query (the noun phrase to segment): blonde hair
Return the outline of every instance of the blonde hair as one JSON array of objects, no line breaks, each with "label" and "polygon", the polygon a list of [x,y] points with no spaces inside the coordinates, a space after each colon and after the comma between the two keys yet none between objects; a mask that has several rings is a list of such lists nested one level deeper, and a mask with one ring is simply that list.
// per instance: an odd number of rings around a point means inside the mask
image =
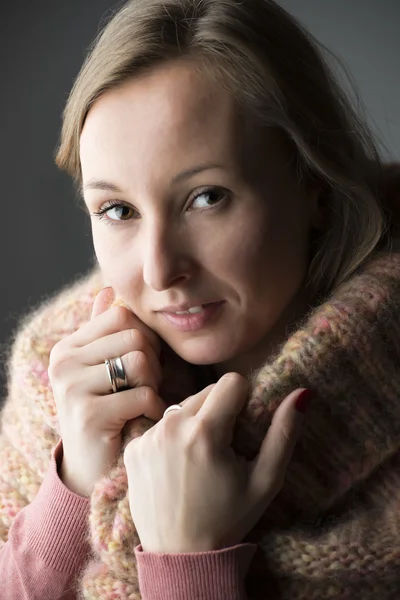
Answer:
[{"label": "blonde hair", "polygon": [[[267,0],[128,0],[109,20],[97,36],[75,82],[64,110],[61,136],[55,163],[70,174],[77,184],[81,183],[79,140],[86,117],[93,103],[104,93],[151,68],[177,58],[194,58],[198,69],[210,76],[230,93],[238,106],[258,118],[262,126],[279,128],[295,148],[296,169],[299,185],[314,179],[321,183],[329,213],[328,225],[314,240],[306,284],[311,287],[315,295],[327,294],[354,272],[377,248],[385,229],[383,213],[379,201],[379,192],[383,179],[383,170],[377,146],[368,127],[352,106],[323,54],[333,55],[275,1]],[[359,109],[361,103],[351,76],[342,64],[343,69],[355,92]]]}]

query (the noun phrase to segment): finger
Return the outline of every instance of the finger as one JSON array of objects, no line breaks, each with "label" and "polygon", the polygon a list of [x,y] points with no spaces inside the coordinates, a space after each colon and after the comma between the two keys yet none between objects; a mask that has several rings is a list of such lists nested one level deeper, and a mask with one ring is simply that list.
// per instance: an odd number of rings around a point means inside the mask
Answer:
[{"label": "finger", "polygon": [[253,499],[273,498],[280,490],[283,484],[287,469],[295,447],[301,432],[304,421],[304,414],[298,411],[294,406],[301,395],[311,397],[312,392],[303,388],[294,391],[285,398],[275,413],[267,434],[263,442],[258,456],[251,462],[252,468],[250,483],[250,492]]},{"label": "finger", "polygon": [[115,298],[115,294],[113,288],[111,286],[103,288],[96,296],[92,309],[91,318],[92,319],[109,309]]},{"label": "finger", "polygon": [[130,352],[139,351],[145,354],[148,358],[152,370],[156,378],[160,383],[162,376],[162,372],[159,360],[153,348],[143,333],[137,329],[129,329],[116,333],[112,334],[96,340],[85,346],[80,349],[79,354],[80,359],[86,366],[93,366],[103,364],[106,359],[111,359],[117,357],[122,357]]},{"label": "finger", "polygon": [[103,423],[110,423],[111,430],[115,428],[113,426],[117,425],[122,429],[126,422],[142,415],[157,422],[162,418],[167,406],[154,390],[149,387],[144,386],[133,389],[127,390],[113,394],[112,396],[92,398],[95,404],[94,410],[99,416]]},{"label": "finger", "polygon": [[[142,351],[134,351],[126,354],[121,357],[122,363],[126,374],[129,388],[134,388],[144,386],[149,386],[157,392],[159,385],[156,374],[151,367],[148,357]],[[84,381],[81,382],[81,388],[92,394],[99,395],[108,395],[112,393],[112,388],[108,374],[108,370],[105,364],[87,367],[84,371]]]},{"label": "finger", "polygon": [[211,384],[196,394],[191,396],[187,398],[183,401],[179,403],[180,406],[185,407],[185,416],[192,416],[196,415],[199,409],[204,402],[205,399],[216,384]]},{"label": "finger", "polygon": [[237,373],[228,373],[223,376],[215,385],[205,399],[197,413],[197,417],[207,422],[211,428],[218,432],[218,438],[225,437],[224,434],[231,436],[237,416],[243,408],[245,404],[249,390],[249,381]]},{"label": "finger", "polygon": [[115,306],[98,315],[75,332],[69,336],[69,343],[76,347],[82,347],[96,340],[118,332],[129,329],[137,329],[143,333],[146,337],[156,353],[159,356],[161,345],[159,336],[139,319],[130,309],[122,306]]}]

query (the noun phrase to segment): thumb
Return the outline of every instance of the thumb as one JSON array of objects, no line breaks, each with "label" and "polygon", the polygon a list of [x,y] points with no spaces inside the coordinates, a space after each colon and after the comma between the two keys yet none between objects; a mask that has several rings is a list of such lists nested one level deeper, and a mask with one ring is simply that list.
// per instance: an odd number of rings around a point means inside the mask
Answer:
[{"label": "thumb", "polygon": [[95,299],[93,304],[91,317],[92,319],[97,316],[109,309],[115,298],[115,294],[113,288],[110,286],[102,289],[97,295]]}]

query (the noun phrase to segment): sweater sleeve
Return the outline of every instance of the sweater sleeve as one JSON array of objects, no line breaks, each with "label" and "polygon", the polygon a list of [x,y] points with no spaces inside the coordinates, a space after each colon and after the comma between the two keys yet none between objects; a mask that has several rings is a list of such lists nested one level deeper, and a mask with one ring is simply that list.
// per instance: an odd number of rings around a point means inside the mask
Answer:
[{"label": "sweater sleeve", "polygon": [[87,540],[87,521],[90,504],[90,500],[73,493],[63,484],[58,475],[58,469],[62,456],[62,440],[52,449],[50,465],[38,493],[32,502],[18,513],[10,528],[7,542],[0,551],[0,599],[5,600],[76,600],[77,594],[75,587],[77,576],[80,572],[89,552],[89,546]]},{"label": "sweater sleeve", "polygon": [[56,406],[48,376],[48,369],[51,350],[58,341],[71,334],[90,319],[93,300],[102,284],[99,272],[96,268],[92,273],[81,276],[32,309],[20,320],[8,348],[3,348],[2,357],[6,357],[7,387],[0,413],[0,600],[72,599],[74,579],[83,568],[83,558],[87,552],[85,526],[90,508],[90,500],[73,494],[60,480],[57,473],[57,462],[62,452]]},{"label": "sweater sleeve", "polygon": [[134,549],[137,562],[139,585],[143,600],[208,600],[248,600],[244,585],[244,580],[257,548],[257,544],[245,543],[223,549],[209,552],[177,554],[168,554],[144,552],[141,544]]}]

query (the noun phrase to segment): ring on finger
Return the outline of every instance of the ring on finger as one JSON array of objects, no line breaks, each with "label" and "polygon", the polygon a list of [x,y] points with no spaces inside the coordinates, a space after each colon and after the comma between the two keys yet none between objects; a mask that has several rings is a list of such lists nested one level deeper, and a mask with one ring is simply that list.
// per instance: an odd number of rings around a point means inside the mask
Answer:
[{"label": "ring on finger", "polygon": [[183,408],[181,405],[177,404],[176,404],[168,407],[164,412],[163,417],[169,412],[170,412],[174,410],[179,410]]},{"label": "ring on finger", "polygon": [[129,388],[128,382],[125,370],[122,361],[121,357],[117,357],[112,359],[106,359],[105,363],[113,394],[114,393],[125,390]]}]

